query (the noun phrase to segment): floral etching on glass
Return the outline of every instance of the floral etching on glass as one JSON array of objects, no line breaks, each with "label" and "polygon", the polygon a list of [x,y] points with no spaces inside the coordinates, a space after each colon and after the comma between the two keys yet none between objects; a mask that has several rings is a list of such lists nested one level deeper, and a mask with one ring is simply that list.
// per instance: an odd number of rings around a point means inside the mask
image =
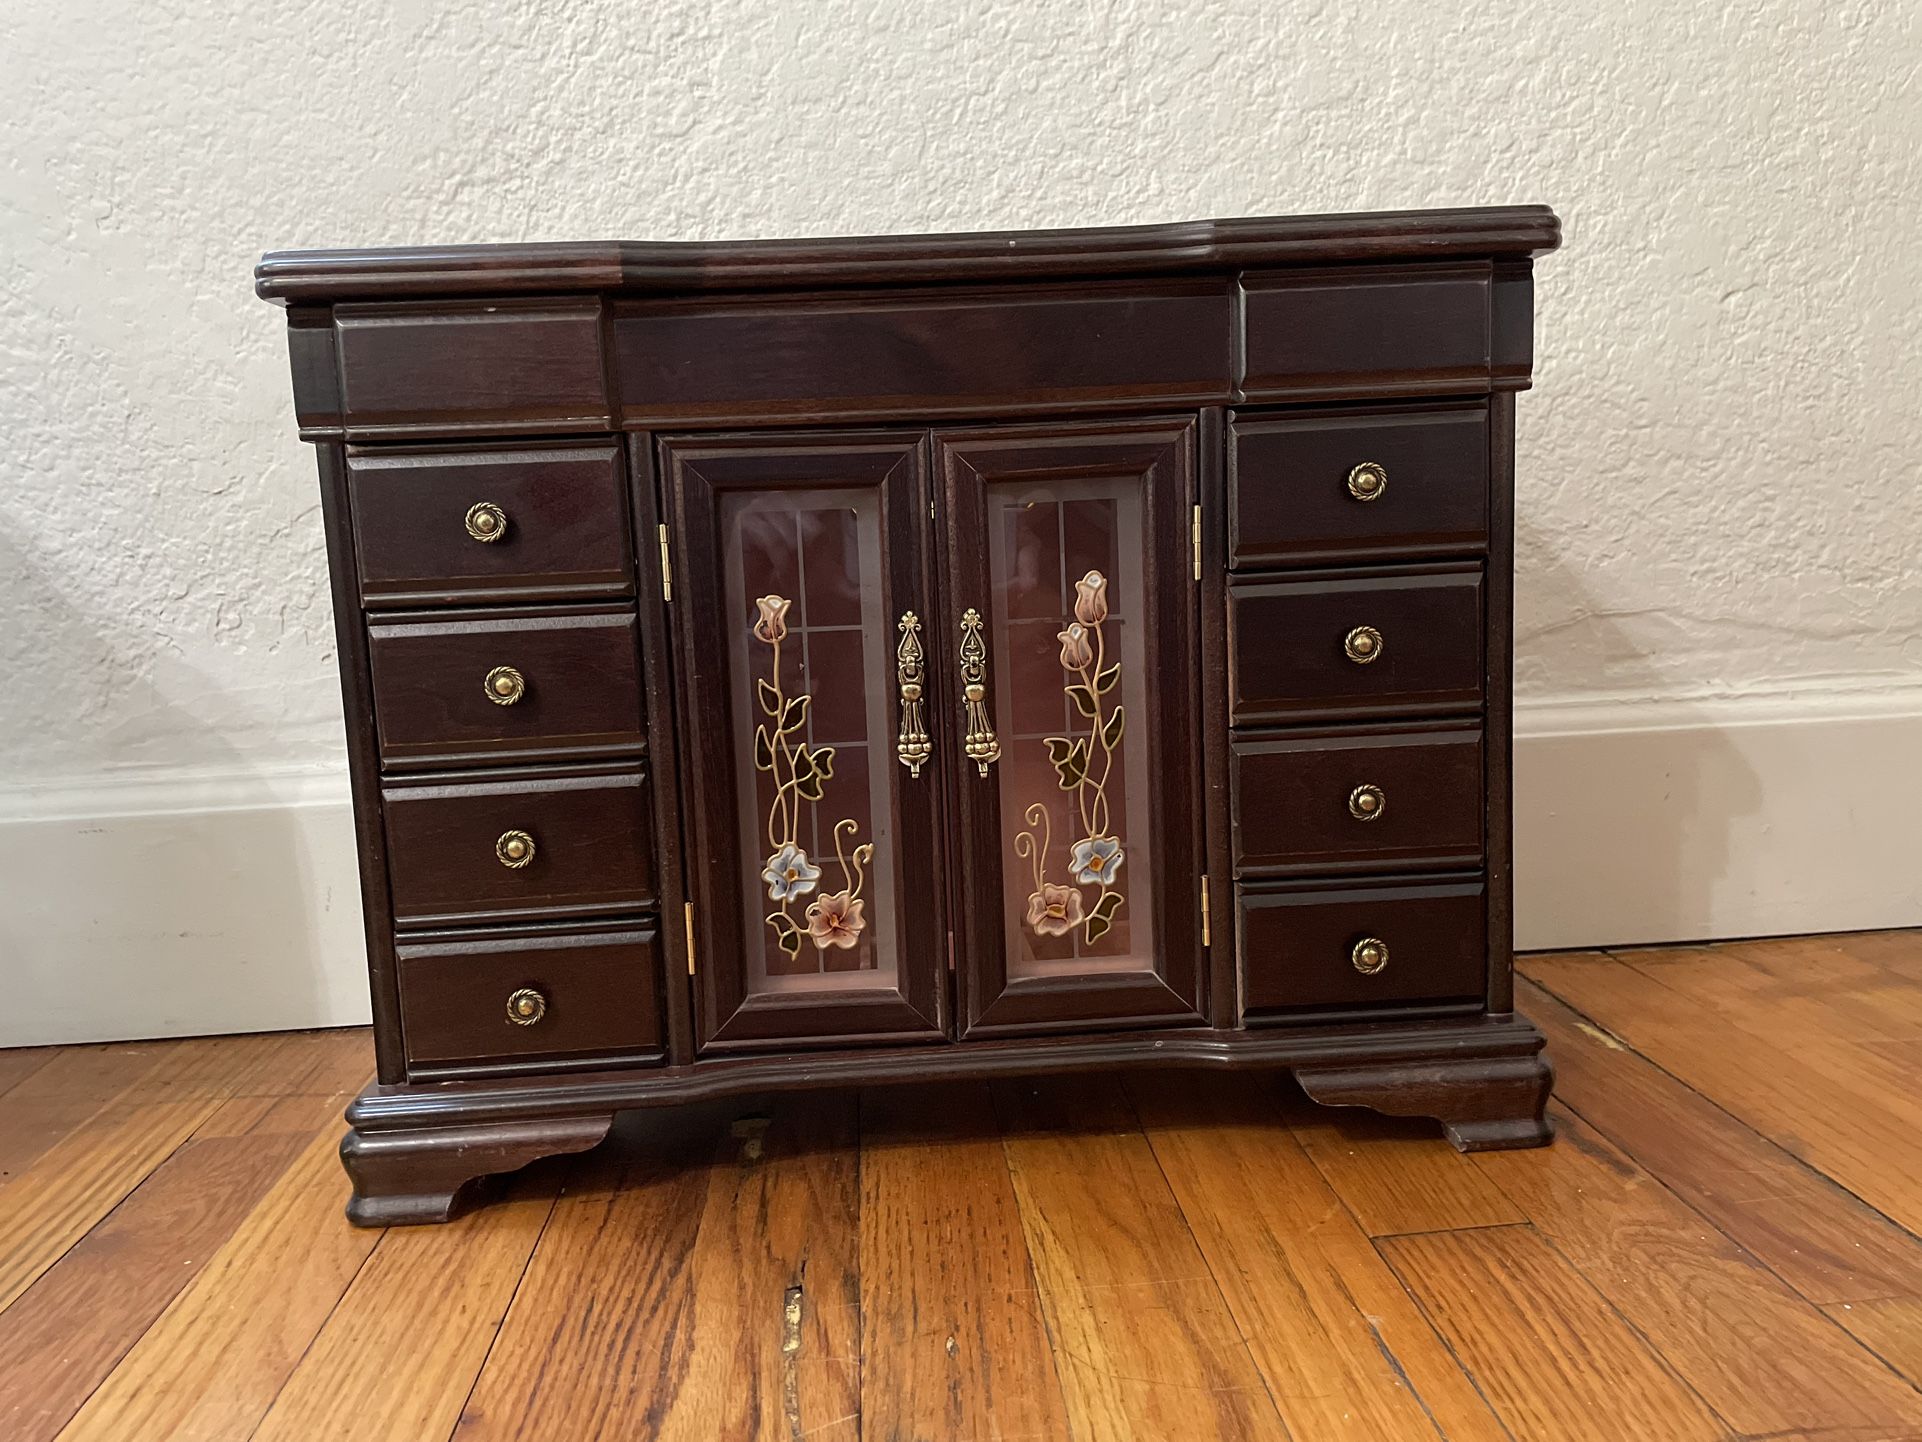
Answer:
[{"label": "floral etching on glass", "polygon": [[1067,677],[1062,689],[1089,728],[1085,733],[1043,740],[1062,789],[1072,796],[1081,835],[1068,846],[1067,885],[1048,879],[1052,827],[1046,807],[1035,803],[1025,811],[1028,828],[1014,838],[1015,853],[1032,865],[1034,889],[1028,900],[1025,925],[1038,936],[1060,937],[1078,930],[1090,945],[1107,933],[1125,900],[1118,878],[1126,854],[1120,838],[1113,833],[1108,786],[1125,728],[1125,707],[1110,698],[1120,682],[1120,663],[1108,664],[1104,628],[1108,618],[1107,577],[1092,569],[1077,583],[1073,618],[1058,635],[1060,664]]},{"label": "floral etching on glass", "polygon": [[[809,746],[804,735],[811,696],[807,691],[788,697],[781,675],[781,654],[791,600],[777,595],[757,597],[752,636],[771,650],[770,679],[756,678],[757,703],[765,719],[757,725],[754,740],[754,766],[771,775],[775,789],[767,821],[768,858],[760,875],[776,908],[765,917],[781,949],[791,957],[798,955],[804,935],[820,951],[855,948],[866,925],[862,890],[874,847],[865,842],[848,851],[845,843],[859,830],[857,822],[844,818],[833,823],[832,835],[843,888],[817,895],[824,870],[810,859],[799,840],[803,809],[818,806],[833,775],[834,748]],[[792,909],[813,895],[798,918]]]}]

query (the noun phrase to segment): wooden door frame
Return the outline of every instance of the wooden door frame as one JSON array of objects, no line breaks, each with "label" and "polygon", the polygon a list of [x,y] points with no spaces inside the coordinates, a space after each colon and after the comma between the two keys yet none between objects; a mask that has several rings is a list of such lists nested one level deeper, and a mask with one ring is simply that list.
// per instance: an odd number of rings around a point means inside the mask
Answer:
[{"label": "wooden door frame", "polygon": [[[715,659],[726,655],[722,557],[715,496],[723,490],[871,484],[880,492],[886,618],[911,610],[929,616],[934,593],[927,540],[930,499],[927,432],[919,429],[672,434],[657,437],[656,462],[669,523],[676,686],[688,723],[679,739],[686,795],[693,803],[684,815],[687,893],[695,926],[693,1009],[697,1048],[704,1055],[774,1046],[836,1046],[947,1039],[946,898],[940,880],[946,854],[939,776],[929,767],[915,780],[902,768],[890,793],[900,893],[916,903],[902,910],[898,985],[789,996],[748,993],[736,871],[736,769],[728,734],[701,719],[734,715],[726,668]],[[886,674],[865,677],[867,685],[885,684],[894,700],[894,646],[888,637]],[[940,681],[930,673],[928,714],[938,714]],[[876,746],[893,746],[890,734],[874,738]]]},{"label": "wooden door frame", "polygon": [[945,676],[952,725],[961,723],[955,637],[967,608],[985,609],[988,590],[985,485],[996,476],[1035,473],[1051,454],[1077,453],[1072,468],[1129,466],[1145,478],[1145,653],[1154,669],[1156,702],[1144,719],[1150,755],[1159,759],[1150,801],[1163,856],[1158,863],[1152,971],[1008,980],[1001,929],[1003,904],[1000,803],[994,773],[984,779],[957,743],[936,746],[954,804],[958,865],[953,868],[958,1040],[1017,1033],[1202,1022],[1205,1018],[1207,984],[1199,880],[1205,868],[1200,696],[1199,591],[1186,542],[1200,469],[1198,416],[1186,415],[944,428],[932,432],[941,594],[935,655]]}]

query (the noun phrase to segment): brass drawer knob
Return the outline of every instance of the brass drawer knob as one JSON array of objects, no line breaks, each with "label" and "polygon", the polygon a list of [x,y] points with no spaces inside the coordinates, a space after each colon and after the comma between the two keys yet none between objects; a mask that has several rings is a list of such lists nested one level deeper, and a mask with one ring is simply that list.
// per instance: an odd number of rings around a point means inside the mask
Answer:
[{"label": "brass drawer knob", "polygon": [[1388,477],[1384,466],[1374,462],[1365,462],[1353,467],[1347,478],[1347,488],[1351,496],[1358,501],[1367,502],[1378,499],[1385,491]]},{"label": "brass drawer knob", "polygon": [[506,515],[502,508],[495,503],[483,501],[475,504],[466,512],[465,527],[470,537],[481,542],[493,542],[501,540],[505,535],[508,523]]},{"label": "brass drawer knob", "polygon": [[1354,663],[1363,665],[1373,663],[1382,652],[1384,641],[1380,632],[1372,626],[1357,626],[1345,635],[1343,646],[1345,655]]},{"label": "brass drawer knob", "polygon": [[1359,820],[1370,821],[1378,819],[1385,810],[1385,792],[1379,787],[1369,783],[1355,787],[1348,799],[1348,808],[1352,816]]},{"label": "brass drawer knob", "polygon": [[1373,975],[1383,970],[1388,963],[1389,951],[1386,941],[1373,937],[1366,937],[1355,943],[1351,953],[1352,964],[1357,971],[1365,975]]},{"label": "brass drawer knob", "polygon": [[508,997],[506,1011],[508,1021],[514,1025],[529,1026],[539,1022],[545,1015],[547,1004],[546,998],[539,990],[532,988],[523,988],[515,991]]},{"label": "brass drawer knob", "polygon": [[496,855],[501,864],[511,869],[522,869],[532,862],[536,853],[536,845],[533,837],[523,830],[513,829],[503,833],[496,841]]},{"label": "brass drawer knob", "polygon": [[498,705],[512,705],[519,701],[525,693],[526,685],[524,675],[512,666],[498,666],[487,672],[484,688],[489,700]]}]

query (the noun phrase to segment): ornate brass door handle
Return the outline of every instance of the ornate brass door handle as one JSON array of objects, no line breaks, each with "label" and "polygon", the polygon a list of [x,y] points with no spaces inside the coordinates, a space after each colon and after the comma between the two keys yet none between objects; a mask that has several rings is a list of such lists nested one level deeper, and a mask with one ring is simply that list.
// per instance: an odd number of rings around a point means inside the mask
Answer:
[{"label": "ornate brass door handle", "polygon": [[976,763],[981,777],[987,777],[991,763],[1000,760],[1001,752],[987,707],[986,669],[987,653],[982,634],[982,619],[976,609],[968,608],[962,616],[959,661],[963,693],[963,708],[966,725],[965,754]]},{"label": "ornate brass door handle", "polygon": [[897,649],[897,676],[900,711],[897,758],[917,780],[922,767],[931,757],[931,746],[924,719],[924,654],[920,639],[921,624],[913,611],[906,611],[897,624],[902,636]]}]

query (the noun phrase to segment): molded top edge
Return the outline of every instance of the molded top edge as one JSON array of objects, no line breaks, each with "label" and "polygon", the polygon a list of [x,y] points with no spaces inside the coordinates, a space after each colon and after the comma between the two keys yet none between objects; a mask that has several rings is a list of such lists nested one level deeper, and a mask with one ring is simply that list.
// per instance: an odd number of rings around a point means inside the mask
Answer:
[{"label": "molded top edge", "polygon": [[1459,257],[1527,256],[1555,249],[1560,239],[1560,222],[1547,206],[1515,206],[1234,219],[1123,227],[720,242],[626,242],[540,243],[270,252],[255,269],[257,293],[276,303],[441,296],[587,292],[685,293],[1011,279],[1171,274],[1278,265]]}]

